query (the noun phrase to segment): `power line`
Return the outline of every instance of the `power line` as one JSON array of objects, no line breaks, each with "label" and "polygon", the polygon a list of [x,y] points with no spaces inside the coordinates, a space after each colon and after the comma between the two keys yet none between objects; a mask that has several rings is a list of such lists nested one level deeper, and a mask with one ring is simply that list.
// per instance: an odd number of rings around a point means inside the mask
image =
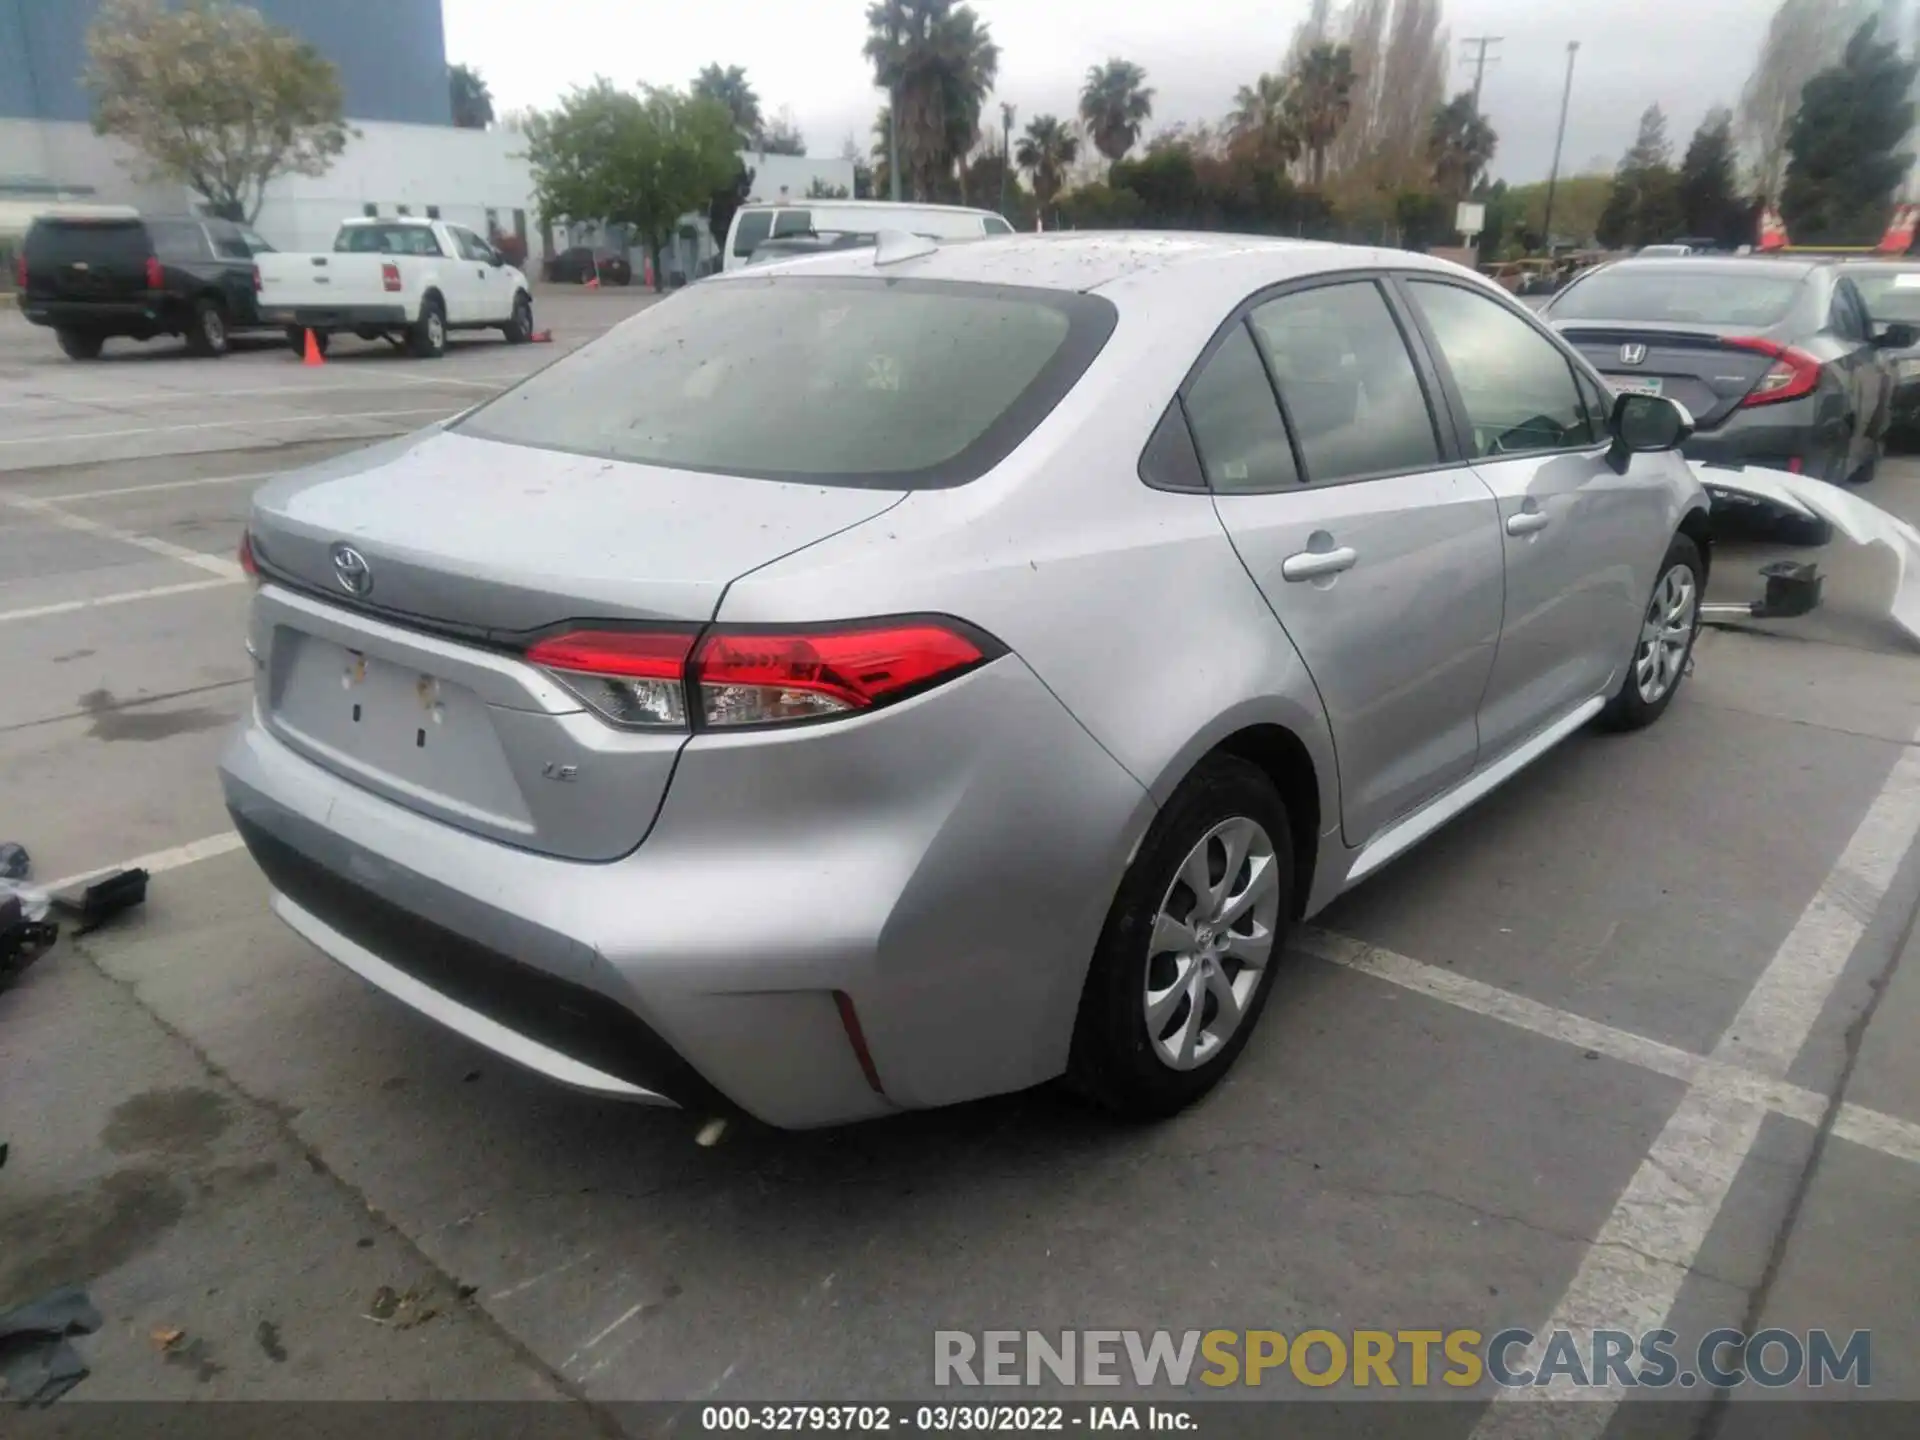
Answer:
[{"label": "power line", "polygon": [[1490,63],[1498,64],[1498,57],[1490,57],[1489,50],[1503,41],[1504,37],[1496,36],[1464,37],[1461,43],[1475,52],[1470,55],[1462,55],[1461,63],[1471,65],[1474,71],[1473,98],[1475,111],[1480,111],[1480,102],[1485,70]]}]

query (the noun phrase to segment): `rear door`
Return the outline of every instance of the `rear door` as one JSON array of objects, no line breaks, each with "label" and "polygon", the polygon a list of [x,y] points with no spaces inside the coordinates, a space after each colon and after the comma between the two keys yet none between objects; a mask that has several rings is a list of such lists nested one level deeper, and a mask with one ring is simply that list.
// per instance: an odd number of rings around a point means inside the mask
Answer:
[{"label": "rear door", "polygon": [[28,300],[139,303],[146,299],[146,261],[153,252],[144,225],[138,220],[74,220],[42,218],[34,222],[25,238],[24,249],[28,267]]},{"label": "rear door", "polygon": [[1403,275],[1400,279],[1442,371],[1464,452],[1497,499],[1505,561],[1505,617],[1497,655],[1479,711],[1478,732],[1484,764],[1611,688],[1628,657],[1655,566],[1667,548],[1669,456],[1636,455],[1622,472],[1610,462],[1604,398],[1554,341],[1514,309],[1477,287],[1438,277]]},{"label": "rear door", "polygon": [[1326,708],[1338,755],[1344,838],[1356,847],[1472,771],[1478,748],[1474,717],[1493,664],[1502,615],[1502,554],[1495,500],[1433,421],[1430,374],[1423,375],[1379,276],[1343,276],[1288,289],[1249,307],[1219,338],[1182,395],[1219,515],[1240,557],[1305,663]]},{"label": "rear door", "polygon": [[1852,281],[1840,276],[1835,283],[1827,319],[1827,330],[1838,352],[1835,364],[1844,381],[1853,425],[1846,472],[1850,476],[1874,457],[1887,424],[1888,376],[1878,351],[1872,345],[1872,323],[1866,306]]},{"label": "rear door", "polygon": [[219,281],[229,315],[236,324],[250,325],[257,322],[255,295],[252,284],[253,250],[245,234],[236,224],[218,220],[209,220],[206,227],[219,271]]}]

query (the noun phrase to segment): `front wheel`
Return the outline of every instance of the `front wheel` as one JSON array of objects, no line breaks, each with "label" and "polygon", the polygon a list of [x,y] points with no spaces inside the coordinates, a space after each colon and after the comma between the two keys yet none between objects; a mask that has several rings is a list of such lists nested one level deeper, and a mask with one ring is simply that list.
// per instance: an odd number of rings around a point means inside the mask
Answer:
[{"label": "front wheel", "polygon": [[443,305],[438,297],[430,295],[424,300],[419,321],[412,327],[409,338],[409,350],[416,358],[437,359],[445,354],[447,343],[446,317]]},{"label": "front wheel", "polygon": [[514,345],[529,343],[534,332],[534,324],[531,298],[522,292],[516,296],[509,321],[502,328],[507,343]]},{"label": "front wheel", "polygon": [[1069,1084],[1094,1101],[1132,1120],[1162,1119],[1195,1102],[1223,1078],[1247,1042],[1272,984],[1280,947],[1292,915],[1293,865],[1291,831],[1283,802],[1268,775],[1243,759],[1217,754],[1190,774],[1156,819],[1121,883],[1093,958],[1076,1021],[1068,1072]]},{"label": "front wheel", "polygon": [[1690,537],[1678,533],[1671,543],[1643,617],[1632,660],[1621,686],[1598,719],[1605,728],[1623,731],[1641,729],[1654,723],[1670,704],[1686,676],[1698,630],[1705,569],[1699,548]]}]

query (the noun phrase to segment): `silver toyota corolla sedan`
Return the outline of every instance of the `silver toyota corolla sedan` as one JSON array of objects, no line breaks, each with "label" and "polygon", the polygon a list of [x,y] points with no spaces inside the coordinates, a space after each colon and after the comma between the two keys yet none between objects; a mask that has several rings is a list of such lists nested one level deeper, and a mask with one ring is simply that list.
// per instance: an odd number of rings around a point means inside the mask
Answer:
[{"label": "silver toyota corolla sedan", "polygon": [[1126,1115],[1164,1116],[1207,1092],[1250,1039],[1288,930],[1593,720],[1628,730],[1658,718],[1686,676],[1707,569],[1706,496],[1674,450],[1691,423],[1671,400],[1610,394],[1580,356],[1502,292],[1460,268],[1409,253],[1220,236],[1056,234],[942,248],[908,238],[703,280],[450,423],[281,477],[258,493],[247,532],[257,704],[222,765],[227,802],[287,924],[346,968],[477,1043],[559,1081],[609,1095],[814,1127],[1014,1090],[1061,1077]]}]

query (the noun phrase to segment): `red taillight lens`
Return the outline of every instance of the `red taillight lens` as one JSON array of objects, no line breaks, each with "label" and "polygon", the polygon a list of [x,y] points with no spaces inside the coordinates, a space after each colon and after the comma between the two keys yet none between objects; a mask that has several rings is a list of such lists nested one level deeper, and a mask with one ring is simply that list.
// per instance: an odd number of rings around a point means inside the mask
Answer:
[{"label": "red taillight lens", "polygon": [[251,280],[254,293],[258,294],[262,292],[263,282],[259,266],[255,264],[252,268]]},{"label": "red taillight lens", "polygon": [[685,677],[687,661],[695,637],[692,633],[580,630],[538,642],[526,652],[526,659],[551,671],[566,686],[606,718],[622,725],[652,728],[685,728],[687,722]]},{"label": "red taillight lens", "polygon": [[16,259],[16,283],[19,290],[24,292],[28,284],[28,263],[23,251]]},{"label": "red taillight lens", "polygon": [[149,256],[145,263],[145,284],[147,289],[156,290],[164,288],[165,282],[164,268],[157,257]]},{"label": "red taillight lens", "polygon": [[381,271],[384,290],[388,292],[399,292],[402,288],[401,276],[397,264],[393,262],[383,262]]},{"label": "red taillight lens", "polygon": [[710,726],[754,725],[815,718],[870,708],[954,675],[985,659],[982,649],[966,636],[937,623],[919,622],[804,633],[719,631],[703,641],[693,659],[692,676],[700,696],[703,721]]},{"label": "red taillight lens", "polygon": [[693,635],[681,632],[580,630],[538,642],[526,652],[526,659],[545,668],[595,710],[619,725],[683,729],[688,723],[687,696],[696,696],[698,720],[705,727],[724,728],[804,721],[869,710],[953,678],[988,658],[988,642],[936,621],[912,621],[801,631],[766,630],[712,631],[695,648]]},{"label": "red taillight lens", "polygon": [[1818,385],[1820,362],[1805,352],[1761,338],[1731,338],[1721,342],[1730,347],[1761,354],[1775,361],[1740,403],[1743,408],[1796,399],[1814,392]]},{"label": "red taillight lens", "polygon": [[238,563],[246,575],[257,582],[260,578],[260,570],[252,547],[250,532],[243,530],[238,549]]}]

